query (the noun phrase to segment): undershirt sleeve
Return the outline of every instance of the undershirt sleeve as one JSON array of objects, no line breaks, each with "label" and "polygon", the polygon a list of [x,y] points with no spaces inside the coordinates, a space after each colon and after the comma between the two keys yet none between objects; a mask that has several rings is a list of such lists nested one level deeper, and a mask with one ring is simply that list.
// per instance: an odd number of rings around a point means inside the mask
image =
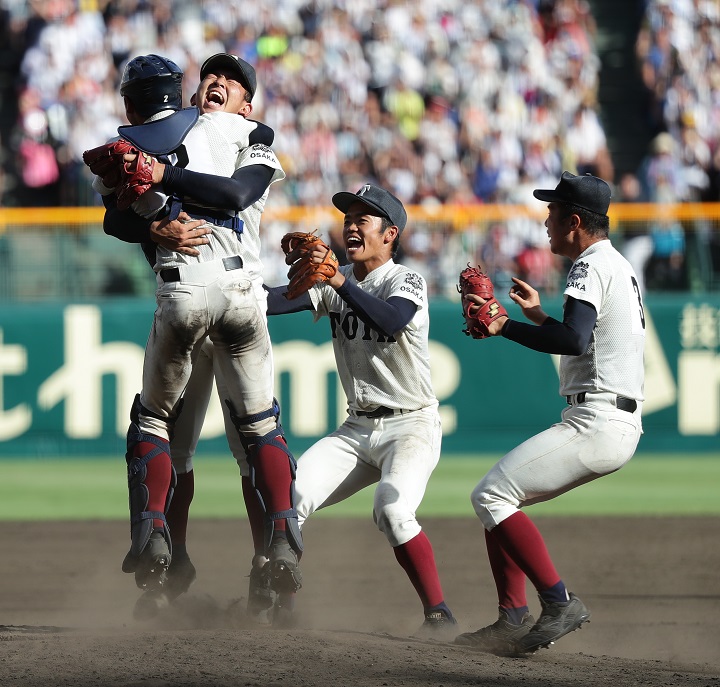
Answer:
[{"label": "undershirt sleeve", "polygon": [[246,209],[262,197],[272,180],[275,170],[265,165],[254,164],[241,167],[230,178],[197,172],[183,168],[166,165],[163,175],[162,186],[165,192],[174,193],[192,198],[200,199],[204,206],[238,211]]},{"label": "undershirt sleeve", "polygon": [[288,285],[269,287],[263,283],[263,287],[267,293],[267,316],[276,315],[287,314],[314,309],[310,295],[306,292],[300,296],[291,300],[287,299],[284,295],[288,288]]},{"label": "undershirt sleeve", "polygon": [[501,332],[502,336],[534,350],[546,353],[576,356],[585,353],[590,342],[597,318],[597,312],[592,304],[568,296],[565,305],[562,323],[549,316],[540,326],[508,319],[505,323]]},{"label": "undershirt sleeve", "polygon": [[106,234],[128,243],[146,243],[151,241],[150,227],[151,221],[135,213],[132,209],[118,210],[115,201],[116,196],[113,194],[108,196],[103,196],[103,201],[106,207],[103,223],[103,229]]},{"label": "undershirt sleeve", "polygon": [[413,302],[399,296],[391,296],[387,301],[383,300],[364,291],[355,284],[346,280],[336,293],[351,306],[353,310],[363,322],[385,336],[390,336],[401,330],[411,321],[417,310],[417,305]]}]

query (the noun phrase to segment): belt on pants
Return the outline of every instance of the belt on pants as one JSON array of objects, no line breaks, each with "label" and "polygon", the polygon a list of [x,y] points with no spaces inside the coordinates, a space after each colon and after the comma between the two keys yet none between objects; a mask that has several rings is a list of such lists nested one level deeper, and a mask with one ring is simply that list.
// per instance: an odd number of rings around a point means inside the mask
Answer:
[{"label": "belt on pants", "polygon": [[[623,396],[618,395],[616,398],[616,407],[620,410],[632,413],[637,409],[637,401]],[[584,403],[586,399],[586,392],[582,392],[577,394],[565,397],[569,405]]]},{"label": "belt on pants", "polygon": [[[159,274],[162,280],[167,283],[181,281],[181,277],[180,268],[176,267],[159,270]],[[231,256],[222,259],[223,266],[226,271],[230,271],[243,268],[243,262],[241,256]]]},{"label": "belt on pants", "polygon": [[372,411],[354,411],[354,415],[361,417],[373,418],[373,419],[406,413],[410,411],[399,409],[394,409],[384,406],[380,406]]}]

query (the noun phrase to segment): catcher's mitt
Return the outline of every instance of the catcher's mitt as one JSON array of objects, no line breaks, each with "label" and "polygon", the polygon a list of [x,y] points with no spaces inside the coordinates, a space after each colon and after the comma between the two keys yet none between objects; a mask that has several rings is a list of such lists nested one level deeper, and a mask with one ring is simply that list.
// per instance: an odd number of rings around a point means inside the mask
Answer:
[{"label": "catcher's mitt", "polygon": [[[467,268],[460,273],[458,288],[462,298],[462,306],[466,327],[463,331],[466,335],[471,336],[476,339],[483,339],[490,337],[489,325],[501,316],[507,316],[507,311],[497,300],[494,296],[494,290],[492,282],[488,276],[479,268],[472,267],[468,264]],[[469,294],[475,294],[486,301],[482,306],[464,298]]]},{"label": "catcher's mitt", "polygon": [[145,152],[137,151],[137,158],[133,161],[124,164],[120,182],[116,189],[117,201],[117,208],[121,210],[126,209],[153,185],[153,171],[155,164],[155,158]]},{"label": "catcher's mitt", "polygon": [[[313,233],[297,232],[292,232],[284,235],[281,241],[281,247],[286,256],[286,264],[291,265],[288,275],[289,279],[288,291],[284,295],[290,300],[296,298],[309,290],[315,284],[324,282],[333,277],[337,272],[339,263],[332,249]],[[314,255],[317,250],[322,256],[319,262],[314,262]]]},{"label": "catcher's mitt", "polygon": [[83,160],[93,173],[103,179],[103,183],[109,188],[114,188],[120,184],[125,163],[124,154],[139,154],[139,150],[126,140],[120,139],[83,152]]}]

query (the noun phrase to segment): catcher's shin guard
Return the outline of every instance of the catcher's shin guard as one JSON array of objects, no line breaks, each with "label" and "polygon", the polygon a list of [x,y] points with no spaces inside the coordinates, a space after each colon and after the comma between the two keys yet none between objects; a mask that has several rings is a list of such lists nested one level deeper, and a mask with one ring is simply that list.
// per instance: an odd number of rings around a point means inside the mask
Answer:
[{"label": "catcher's shin guard", "polygon": [[[237,416],[230,401],[225,401],[246,453],[250,472],[249,476],[259,502],[265,514],[265,549],[269,551],[275,531],[275,522],[279,520],[285,520],[287,537],[289,544],[296,554],[300,555],[303,550],[302,537],[298,521],[298,515],[295,506],[295,484],[296,462],[285,441],[282,427],[279,420],[280,416],[280,409],[277,400],[273,398],[273,406],[268,410],[252,415],[241,418]],[[291,508],[278,512],[268,512],[264,499],[257,487],[256,478],[256,462],[263,446],[271,445],[286,454],[289,461],[291,474],[290,495]],[[251,424],[271,417],[275,418],[275,428],[261,436],[248,436],[243,432]]]},{"label": "catcher's shin guard", "polygon": [[[126,455],[131,526],[131,547],[122,564],[122,570],[127,573],[135,572],[137,586],[147,588],[154,580],[162,586],[171,558],[172,548],[171,539],[165,516],[171,500],[176,481],[176,474],[170,459],[169,441],[140,432],[138,425],[138,412],[142,408],[137,397],[131,415],[132,421],[128,430]],[[166,485],[164,477],[160,478],[160,488],[154,479],[148,480],[149,473],[169,470],[169,479]],[[163,501],[163,510],[147,510],[152,499],[157,503],[157,496]],[[150,487],[163,489],[165,493],[161,495],[150,494]]]}]

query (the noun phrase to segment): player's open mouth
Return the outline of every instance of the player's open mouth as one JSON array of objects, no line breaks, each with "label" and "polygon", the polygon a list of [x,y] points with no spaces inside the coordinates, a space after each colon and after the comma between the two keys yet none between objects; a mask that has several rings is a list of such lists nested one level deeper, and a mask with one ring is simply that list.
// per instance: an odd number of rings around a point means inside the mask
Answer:
[{"label": "player's open mouth", "polygon": [[356,250],[362,247],[363,243],[362,238],[352,235],[354,236],[348,236],[346,240],[346,247],[347,251],[351,252]]},{"label": "player's open mouth", "polygon": [[225,103],[225,94],[220,90],[211,90],[207,92],[205,99],[208,105],[214,105],[223,106]]}]

